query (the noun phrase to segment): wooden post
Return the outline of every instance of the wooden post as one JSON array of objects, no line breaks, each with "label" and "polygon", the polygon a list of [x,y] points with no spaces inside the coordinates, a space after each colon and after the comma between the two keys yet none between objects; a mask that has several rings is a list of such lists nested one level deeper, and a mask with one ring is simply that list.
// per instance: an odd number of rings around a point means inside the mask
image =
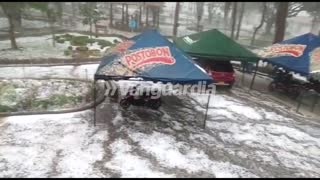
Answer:
[{"label": "wooden post", "polygon": [[252,89],[254,82],[257,72],[259,63],[259,61],[257,61],[256,66],[255,72],[250,85],[250,91]]}]

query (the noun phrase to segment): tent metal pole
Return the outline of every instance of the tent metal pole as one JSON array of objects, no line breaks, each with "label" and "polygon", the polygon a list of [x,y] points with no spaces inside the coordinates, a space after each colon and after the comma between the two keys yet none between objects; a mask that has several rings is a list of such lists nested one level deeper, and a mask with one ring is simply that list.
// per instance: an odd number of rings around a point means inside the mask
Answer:
[{"label": "tent metal pole", "polygon": [[206,107],[206,111],[204,120],[203,129],[205,129],[206,125],[207,115],[210,101],[211,93],[210,93],[208,97],[208,101]]},{"label": "tent metal pole", "polygon": [[241,83],[243,87],[244,85],[244,76],[245,74],[244,75],[245,71],[244,73],[245,67],[242,62],[242,78]]},{"label": "tent metal pole", "polygon": [[313,112],[316,104],[317,104],[318,100],[318,96],[319,97],[316,93],[316,99],[315,97],[311,108],[311,112]]},{"label": "tent metal pole", "polygon": [[94,86],[93,91],[94,105],[94,126],[96,126],[96,80],[94,80],[94,85],[93,83]]},{"label": "tent metal pole", "polygon": [[255,79],[257,73],[259,62],[260,61],[257,61],[254,75],[253,76],[250,86],[250,90],[252,90],[252,89]]},{"label": "tent metal pole", "polygon": [[299,94],[298,99],[298,103],[297,107],[296,112],[299,112],[300,107],[302,103],[302,101],[303,95],[302,97],[303,91]]}]

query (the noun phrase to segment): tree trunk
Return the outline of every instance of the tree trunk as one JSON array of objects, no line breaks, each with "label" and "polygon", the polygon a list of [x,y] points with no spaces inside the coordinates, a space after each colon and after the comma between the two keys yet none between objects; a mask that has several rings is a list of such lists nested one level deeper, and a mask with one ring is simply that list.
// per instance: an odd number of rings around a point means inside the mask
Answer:
[{"label": "tree trunk", "polygon": [[147,28],[149,24],[148,22],[149,10],[148,6],[147,5],[146,10],[146,24],[145,22],[146,26]]},{"label": "tree trunk", "polygon": [[122,4],[122,18],[121,22],[122,28],[124,25],[125,15],[125,11],[124,4]]},{"label": "tree trunk", "polygon": [[271,33],[272,28],[275,21],[275,19],[273,18],[271,18],[266,21],[265,34],[270,35]]},{"label": "tree trunk", "polygon": [[315,15],[312,20],[312,23],[310,32],[316,31],[315,30],[317,20],[317,18]]},{"label": "tree trunk", "polygon": [[90,27],[90,39],[92,39],[92,23],[91,22],[89,23]]},{"label": "tree trunk", "polygon": [[8,20],[9,24],[9,36],[11,43],[11,48],[14,49],[18,49],[18,48],[15,37],[15,28],[13,20],[14,19],[12,15],[7,15]]},{"label": "tree trunk", "polygon": [[112,29],[113,25],[113,6],[112,2],[110,2],[110,7],[109,12],[110,16],[109,19],[110,19],[109,21],[109,25]]},{"label": "tree trunk", "polygon": [[52,37],[52,46],[55,47],[55,33],[54,26],[53,22],[48,23],[50,24],[50,28]]},{"label": "tree trunk", "polygon": [[126,27],[128,27],[129,23],[129,17],[128,8],[128,4],[126,4]]},{"label": "tree trunk", "polygon": [[153,25],[155,28],[156,22],[156,11],[154,7],[152,11],[153,19]]},{"label": "tree trunk", "polygon": [[158,9],[157,12],[157,28],[159,28],[159,25],[160,21],[159,23],[160,19],[160,9]]},{"label": "tree trunk", "polygon": [[58,13],[58,18],[57,16],[59,24],[60,25],[62,26],[63,24],[63,4],[62,3],[64,2],[56,2],[57,11]]},{"label": "tree trunk", "polygon": [[176,2],[175,13],[174,20],[173,35],[175,38],[177,35],[178,26],[179,24],[178,25],[179,17],[179,12],[180,6],[180,2]]},{"label": "tree trunk", "polygon": [[242,2],[240,11],[240,15],[237,27],[236,39],[238,40],[239,38],[240,33],[241,29],[241,26],[242,22],[245,9],[245,2]]},{"label": "tree trunk", "polygon": [[76,20],[75,22],[76,18],[75,20],[76,14],[76,3],[75,2],[71,2],[72,14],[73,18],[72,19],[72,25],[75,26],[76,24]]},{"label": "tree trunk", "polygon": [[208,20],[211,25],[213,16],[212,12],[213,6],[212,2],[209,2],[208,7],[207,5],[208,9],[207,7],[208,11]]},{"label": "tree trunk", "polygon": [[22,27],[22,14],[21,10],[18,10],[16,14],[15,13],[13,20],[14,18],[14,25],[16,30],[20,30]]},{"label": "tree trunk", "polygon": [[266,3],[267,2],[263,2],[263,6],[262,15],[260,23],[254,30],[254,31],[251,41],[250,45],[252,45],[250,46],[254,45],[255,38],[256,34],[258,31],[263,25],[266,13],[267,8]]},{"label": "tree trunk", "polygon": [[275,35],[273,43],[277,43],[283,41],[285,35],[286,23],[286,19],[288,14],[288,10],[289,2],[279,2],[278,9],[277,7],[277,12],[275,26]]},{"label": "tree trunk", "polygon": [[230,8],[231,2],[225,2],[224,11],[224,22],[227,27],[229,23],[228,24],[228,19]]},{"label": "tree trunk", "polygon": [[142,27],[142,7],[140,4],[139,11],[139,27]]},{"label": "tree trunk", "polygon": [[197,14],[197,30],[199,33],[200,29],[200,22],[202,18],[203,12],[204,2],[196,2]]},{"label": "tree trunk", "polygon": [[233,6],[232,17],[232,21],[231,34],[231,38],[234,39],[234,34],[236,22],[237,7],[237,2],[233,2]]}]

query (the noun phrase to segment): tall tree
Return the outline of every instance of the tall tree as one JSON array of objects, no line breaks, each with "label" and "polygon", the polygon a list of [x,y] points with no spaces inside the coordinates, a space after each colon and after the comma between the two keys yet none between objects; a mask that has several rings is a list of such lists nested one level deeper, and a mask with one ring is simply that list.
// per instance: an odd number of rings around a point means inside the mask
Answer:
[{"label": "tall tree", "polygon": [[[265,33],[267,34],[271,34],[271,30],[275,23],[277,14],[277,8],[279,4],[279,2],[268,2],[267,5],[267,9],[265,21],[266,24],[265,29]],[[305,6],[307,2],[289,2],[288,5],[288,9],[287,16],[288,18],[297,16],[301,11],[305,10]]]},{"label": "tall tree", "polygon": [[237,41],[239,39],[240,29],[241,31],[241,26],[243,18],[243,17],[245,10],[245,2],[241,2],[241,6],[240,11],[239,20],[237,26],[237,30],[236,37]]},{"label": "tall tree", "polygon": [[72,14],[73,18],[72,19],[72,25],[75,26],[76,24],[76,18],[75,18],[77,14],[77,7],[78,7],[76,2],[71,2]]},{"label": "tall tree", "polygon": [[277,43],[283,41],[285,34],[286,25],[286,21],[288,14],[289,2],[279,2],[279,4],[277,8],[276,20],[275,25],[275,36],[273,42],[273,43]]},{"label": "tall tree", "polygon": [[262,15],[260,23],[254,30],[253,35],[251,41],[251,43],[249,44],[254,45],[255,37],[258,31],[263,25],[264,21],[267,8],[266,2],[263,2],[262,9]]},{"label": "tall tree", "polygon": [[198,2],[200,1],[196,2],[196,8],[197,12],[196,10],[197,14],[196,12],[197,16],[197,31],[200,31],[200,22],[202,18],[204,7],[204,2]]},{"label": "tall tree", "polygon": [[316,30],[315,28],[318,21],[319,23],[320,19],[320,4],[317,2],[304,2],[304,7],[303,9],[309,14],[313,17],[312,22],[311,28],[310,31],[315,32]]},{"label": "tall tree", "polygon": [[9,36],[11,44],[11,48],[14,49],[18,49],[17,42],[16,44],[15,29],[15,23],[14,23],[16,16],[16,14],[22,11],[22,10],[25,6],[25,2],[18,2],[20,3],[12,2],[0,2],[0,5],[4,13],[8,20],[9,26]]},{"label": "tall tree", "polygon": [[230,2],[225,2],[224,5],[224,21],[226,28],[229,24],[229,20],[228,22],[229,13],[231,8],[232,3]]},{"label": "tall tree", "polygon": [[175,37],[177,36],[177,32],[179,24],[178,22],[179,20],[179,14],[180,6],[180,2],[176,2],[175,13],[174,20],[173,35]]},{"label": "tall tree", "polygon": [[231,38],[234,39],[234,34],[236,22],[237,8],[237,2],[233,2],[232,18],[232,22],[231,33]]},{"label": "tall tree", "polygon": [[90,39],[92,39],[92,26],[97,24],[97,23],[101,18],[102,13],[98,11],[96,4],[90,3],[92,2],[88,2],[80,6],[80,14],[85,17],[84,18],[82,23],[86,25],[89,25],[90,29],[89,28],[90,34]]},{"label": "tall tree", "polygon": [[209,23],[212,23],[213,16],[214,2],[208,2],[207,8],[208,14],[208,19]]},{"label": "tall tree", "polygon": [[32,8],[33,8],[37,9],[46,14],[46,16],[50,26],[52,37],[52,45],[55,46],[55,31],[54,24],[57,20],[57,16],[59,16],[59,13],[57,7],[54,3],[50,2],[31,2],[27,4]]},{"label": "tall tree", "polygon": [[109,9],[109,20],[110,18],[109,23],[109,25],[112,29],[113,25],[113,3],[111,2],[109,2],[109,6],[110,4]]}]

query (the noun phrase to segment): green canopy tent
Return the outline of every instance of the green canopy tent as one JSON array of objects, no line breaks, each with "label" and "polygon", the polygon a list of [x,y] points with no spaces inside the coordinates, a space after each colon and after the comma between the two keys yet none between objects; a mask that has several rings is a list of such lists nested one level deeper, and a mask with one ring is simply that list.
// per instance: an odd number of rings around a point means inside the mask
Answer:
[{"label": "green canopy tent", "polygon": [[224,34],[216,29],[205,31],[184,36],[174,39],[174,43],[181,49],[185,52],[194,57],[199,58],[205,58],[217,60],[222,61],[222,60],[229,61],[229,60],[236,61],[245,62],[256,63],[256,69],[250,86],[250,90],[252,88],[258,66],[259,59],[261,58],[235,41],[228,37]]}]

